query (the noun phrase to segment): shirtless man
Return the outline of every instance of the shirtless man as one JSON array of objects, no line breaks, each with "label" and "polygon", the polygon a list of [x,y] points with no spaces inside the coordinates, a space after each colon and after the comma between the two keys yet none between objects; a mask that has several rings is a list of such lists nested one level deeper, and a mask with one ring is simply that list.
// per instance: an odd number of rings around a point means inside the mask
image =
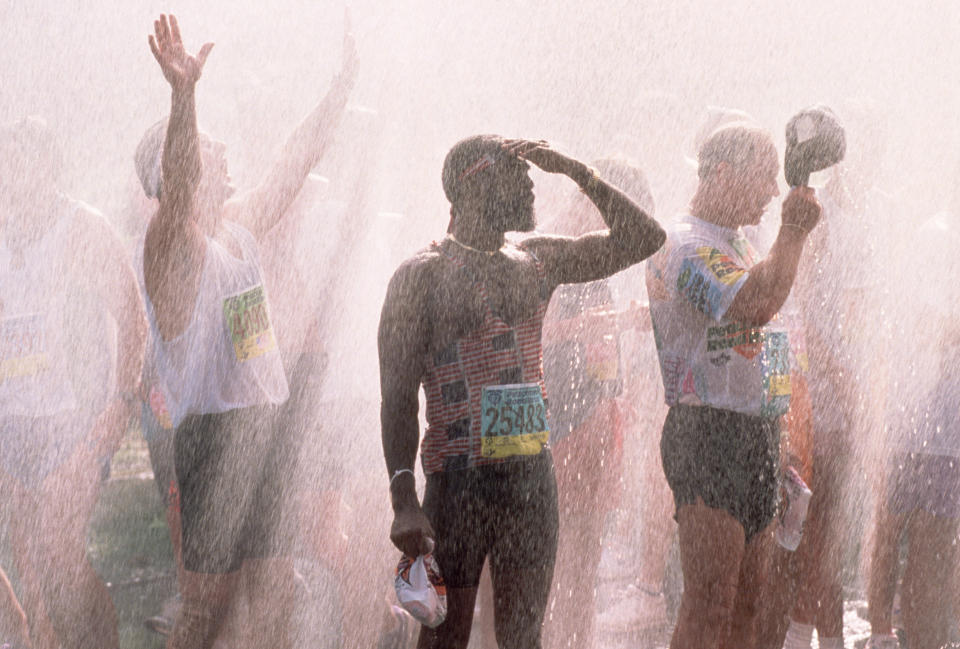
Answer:
[{"label": "shirtless man", "polygon": [[[479,577],[484,561],[489,555],[494,592],[496,636],[500,647],[538,647],[557,545],[557,504],[543,387],[541,343],[542,321],[552,292],[559,284],[588,282],[607,277],[649,256],[663,243],[664,230],[625,195],[584,164],[550,148],[546,143],[478,135],[457,143],[446,156],[442,177],[452,216],[447,236],[402,264],[392,278],[383,307],[379,333],[382,438],[394,511],[390,540],[408,556],[426,553],[435,541],[435,555],[447,585],[448,616],[438,628],[421,630],[419,647],[466,647],[469,636]],[[530,232],[535,226],[530,165],[571,178],[598,208],[608,229],[577,237],[533,236],[518,244],[505,242],[506,231]],[[424,436],[422,462],[427,481],[423,505],[417,499],[413,470],[418,444],[418,391],[422,384],[426,394],[428,426]]]},{"label": "shirtless man", "polygon": [[109,593],[89,561],[86,550],[88,524],[101,489],[101,458],[113,456],[135,411],[146,336],[146,322],[134,275],[119,239],[102,214],[58,191],[62,161],[54,136],[39,119],[27,119],[0,129],[0,450],[0,516],[8,520],[21,597],[33,648],[42,649],[65,647],[117,649],[118,643],[116,614]]},{"label": "shirtless man", "polygon": [[289,390],[274,332],[257,242],[284,214],[327,145],[330,124],[339,117],[355,79],[356,61],[352,38],[345,38],[344,71],[336,77],[330,92],[292,134],[276,166],[259,187],[236,200],[221,145],[198,133],[194,91],[213,43],[206,43],[195,57],[184,49],[176,19],[160,16],[149,39],[151,49],[173,91],[168,125],[158,124],[145,135],[157,139],[152,164],[143,165],[141,180],[148,195],[159,196],[159,207],[146,232],[144,247],[144,280],[153,337],[152,362],[171,423],[175,428],[174,449],[180,504],[184,571],[183,605],[170,638],[169,647],[212,647],[236,592],[246,600],[258,644],[285,647],[292,641],[287,629],[292,606],[293,562],[274,560],[287,554],[278,531],[290,438],[276,424],[277,408],[288,399]]}]

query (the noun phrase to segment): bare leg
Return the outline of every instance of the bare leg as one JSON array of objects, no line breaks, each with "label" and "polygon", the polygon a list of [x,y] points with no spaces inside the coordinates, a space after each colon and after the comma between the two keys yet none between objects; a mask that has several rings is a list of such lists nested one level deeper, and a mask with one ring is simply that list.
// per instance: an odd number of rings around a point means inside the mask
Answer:
[{"label": "bare leg", "polygon": [[955,565],[958,553],[955,542],[957,531],[957,520],[939,517],[922,510],[916,510],[911,514],[908,526],[909,541],[907,562],[903,585],[903,609],[905,630],[911,649],[939,649],[947,642],[950,622],[950,595],[951,587],[949,574],[944,575],[944,568]]},{"label": "bare leg", "polygon": [[906,515],[897,515],[891,512],[882,495],[878,500],[876,518],[876,528],[870,568],[868,590],[869,618],[872,635],[889,635],[893,634],[892,621],[892,610],[897,580],[899,549],[899,542],[910,518]]},{"label": "bare leg", "polygon": [[238,573],[220,574],[205,574],[185,571],[181,587],[183,602],[167,644],[167,649],[209,649],[213,646],[228,613],[235,592],[239,585]]},{"label": "bare leg", "polygon": [[556,565],[551,598],[544,621],[543,644],[550,649],[569,647],[573,649],[588,649],[593,643],[596,603],[596,581],[602,549],[601,541],[602,527],[605,513],[599,506],[596,511],[561,512]]},{"label": "bare leg", "polygon": [[106,587],[89,562],[86,551],[87,528],[100,492],[99,466],[82,443],[69,461],[44,481],[33,500],[33,509],[26,515],[35,522],[27,536],[19,539],[18,544],[29,581],[36,581],[29,598],[35,599],[39,593],[40,601],[33,600],[31,606],[40,617],[38,632],[31,620],[31,633],[37,645],[49,641],[42,617],[43,608],[62,646],[83,649],[117,649],[119,643],[115,608]]},{"label": "bare leg", "polygon": [[842,638],[842,625],[843,607],[841,578],[843,557],[846,547],[846,536],[843,529],[845,522],[840,520],[840,505],[842,497],[841,464],[841,453],[818,455],[814,462],[814,474],[811,488],[813,492],[804,534],[809,544],[805,555],[809,560],[802,566],[801,581],[797,602],[792,617],[797,622],[815,625],[820,637]]},{"label": "bare leg", "polygon": [[709,508],[699,498],[697,504],[681,506],[678,513],[681,562],[683,570],[684,588],[678,619],[670,645],[671,649],[716,649],[729,632],[745,544],[743,527],[726,511]]},{"label": "bare leg", "polygon": [[732,618],[730,634],[723,646],[733,649],[751,649],[757,646],[757,624],[761,606],[760,596],[770,576],[773,554],[773,549],[776,544],[773,535],[773,526],[769,526],[766,530],[755,535],[746,546],[740,568],[737,592]]},{"label": "bare leg", "polygon": [[250,638],[256,645],[286,649],[292,646],[292,635],[289,627],[294,606],[295,590],[293,560],[287,556],[274,558],[246,561],[241,569],[241,586],[244,598],[248,604],[248,620],[251,630]]}]

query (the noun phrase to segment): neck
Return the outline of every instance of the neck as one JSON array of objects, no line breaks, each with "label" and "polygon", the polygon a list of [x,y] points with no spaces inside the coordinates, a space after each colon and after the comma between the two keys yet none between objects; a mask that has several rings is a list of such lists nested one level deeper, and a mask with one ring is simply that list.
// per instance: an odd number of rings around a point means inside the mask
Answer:
[{"label": "neck", "polygon": [[504,233],[472,229],[453,227],[448,235],[450,239],[463,248],[477,252],[484,252],[489,254],[493,254],[501,249],[505,243]]},{"label": "neck", "polygon": [[698,189],[690,204],[690,214],[702,220],[725,228],[736,229],[741,225],[735,214],[724,201],[712,198],[708,193]]}]

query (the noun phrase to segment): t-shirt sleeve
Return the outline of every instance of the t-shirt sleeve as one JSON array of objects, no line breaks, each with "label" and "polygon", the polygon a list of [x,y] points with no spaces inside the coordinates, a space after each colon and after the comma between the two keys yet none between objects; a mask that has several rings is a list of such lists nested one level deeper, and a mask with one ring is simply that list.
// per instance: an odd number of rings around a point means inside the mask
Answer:
[{"label": "t-shirt sleeve", "polygon": [[689,243],[675,247],[667,264],[666,282],[672,289],[677,297],[688,302],[696,309],[715,321],[721,321],[749,274],[737,261],[719,249],[703,243]]}]

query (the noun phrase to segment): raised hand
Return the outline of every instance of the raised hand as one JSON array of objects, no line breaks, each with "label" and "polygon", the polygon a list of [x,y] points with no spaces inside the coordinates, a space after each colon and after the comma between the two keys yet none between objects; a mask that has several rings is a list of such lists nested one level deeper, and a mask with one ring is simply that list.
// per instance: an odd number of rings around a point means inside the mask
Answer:
[{"label": "raised hand", "polygon": [[576,166],[576,161],[550,147],[546,140],[534,141],[519,139],[509,139],[504,142],[503,147],[506,152],[535,165],[547,173],[561,173],[568,174]]},{"label": "raised hand", "polygon": [[193,85],[200,78],[204,64],[213,46],[210,42],[204,44],[196,55],[192,55],[184,49],[176,16],[161,14],[160,18],[154,22],[155,35],[149,35],[148,40],[152,53],[158,62],[165,77],[173,88],[180,89]]}]

